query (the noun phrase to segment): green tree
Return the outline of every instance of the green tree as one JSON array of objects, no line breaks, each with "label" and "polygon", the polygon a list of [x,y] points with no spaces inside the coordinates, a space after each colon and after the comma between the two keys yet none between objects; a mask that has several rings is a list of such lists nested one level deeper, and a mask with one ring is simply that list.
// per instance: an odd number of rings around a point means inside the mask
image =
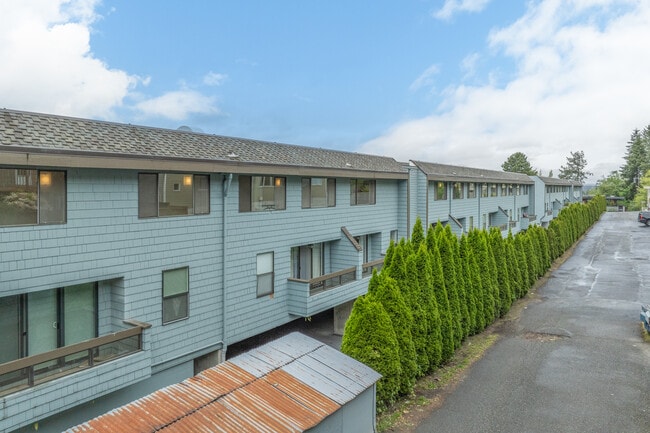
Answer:
[{"label": "green tree", "polygon": [[495,227],[490,229],[489,236],[490,246],[496,266],[496,270],[497,284],[499,288],[499,310],[498,314],[501,318],[509,311],[514,297],[512,293],[510,277],[507,261],[506,252],[503,238],[499,229]]},{"label": "green tree", "polygon": [[578,151],[574,152],[570,152],[570,156],[567,159],[566,166],[561,166],[559,175],[557,176],[561,179],[564,179],[576,181],[582,184],[592,173],[586,170],[587,162],[583,151]]},{"label": "green tree", "polygon": [[[421,285],[420,280],[420,273],[428,272],[423,265],[421,270],[418,264],[419,251],[418,254],[412,254],[407,257],[406,264],[407,285],[408,291],[404,290],[405,294],[404,298],[412,315],[412,321],[410,324],[411,333],[416,354],[417,376],[419,377],[430,371],[431,363],[437,364],[440,360],[440,354],[438,354],[438,360],[430,359],[430,343],[429,338],[430,332],[429,328],[430,324],[429,311],[428,307],[429,303],[429,299],[432,295],[431,288]],[[442,349],[438,340],[438,352]]]},{"label": "green tree", "polygon": [[418,216],[414,225],[412,232],[411,241],[414,251],[418,250],[421,243],[425,242],[424,228],[423,230],[422,222],[419,216]]},{"label": "green tree", "polygon": [[[411,325],[413,321],[413,317],[410,310],[407,305],[396,281],[384,273],[378,273],[374,269],[369,285],[368,293],[376,300],[380,302],[390,318],[392,326],[396,336],[399,348],[399,355],[401,371],[400,378],[400,394],[407,395],[412,392],[417,373],[416,353],[411,331]],[[400,283],[405,286],[405,280]]]},{"label": "green tree", "polygon": [[516,152],[511,154],[501,166],[503,171],[508,172],[522,173],[528,175],[535,175],[538,173],[532,167],[527,157],[524,153],[520,152]]},{"label": "green tree", "polygon": [[431,264],[431,256],[426,246],[422,244],[415,257],[415,261],[417,269],[417,274],[421,290],[419,301],[425,311],[425,315],[427,322],[427,353],[429,361],[429,371],[432,371],[442,363],[443,340],[442,329],[442,321],[435,291],[433,284],[433,270]]},{"label": "green tree", "polygon": [[650,170],[645,173],[645,175],[640,179],[640,184],[634,197],[633,203],[634,205],[634,209],[644,210],[648,208],[648,191],[645,187],[650,187]]},{"label": "green tree", "polygon": [[444,279],[445,286],[450,306],[450,316],[452,321],[454,340],[454,348],[460,347],[464,334],[461,322],[461,313],[457,271],[455,243],[457,243],[457,237],[451,232],[451,227],[447,225],[436,232]]},{"label": "green tree", "polygon": [[434,229],[430,227],[427,232],[427,246],[432,271],[431,274],[432,278],[431,282],[434,294],[437,302],[440,319],[440,328],[442,336],[442,362],[448,361],[452,356],[454,352],[454,328],[452,316],[452,312],[446,288],[444,275],[441,258]]},{"label": "green tree", "polygon": [[342,352],[372,368],[383,376],[377,383],[377,407],[382,408],[394,402],[399,393],[401,371],[398,341],[389,316],[380,303],[369,295],[364,295],[356,299],[350,315],[346,323],[341,348]]},{"label": "green tree", "polygon": [[625,180],[618,171],[612,171],[609,175],[598,180],[594,189],[589,194],[596,195],[600,194],[606,197],[610,196],[621,197],[628,197],[630,185],[627,184]]},{"label": "green tree", "polygon": [[626,154],[624,157],[625,162],[620,169],[620,176],[624,179],[627,190],[627,194],[626,198],[632,202],[640,177],[650,169],[650,125],[642,132],[636,129],[633,132],[626,148]]},{"label": "green tree", "polygon": [[475,281],[478,277],[478,272],[472,264],[467,236],[464,233],[459,240],[459,257],[460,267],[463,277],[463,284],[465,295],[465,302],[467,310],[467,314],[464,322],[465,330],[467,336],[472,335],[477,332],[477,322],[478,308],[476,296],[476,286],[480,285]]}]

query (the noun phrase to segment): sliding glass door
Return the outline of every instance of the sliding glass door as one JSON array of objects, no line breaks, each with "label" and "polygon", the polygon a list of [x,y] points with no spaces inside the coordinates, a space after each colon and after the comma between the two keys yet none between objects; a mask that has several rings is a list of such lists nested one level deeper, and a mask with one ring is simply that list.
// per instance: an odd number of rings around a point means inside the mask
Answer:
[{"label": "sliding glass door", "polygon": [[58,319],[57,290],[49,290],[45,291],[31,293],[27,295],[27,355],[33,355],[53,350],[59,346],[58,335],[58,330],[59,326]]},{"label": "sliding glass door", "polygon": [[20,295],[0,298],[0,364],[24,357],[38,354],[97,337],[97,283],[77,285]]}]

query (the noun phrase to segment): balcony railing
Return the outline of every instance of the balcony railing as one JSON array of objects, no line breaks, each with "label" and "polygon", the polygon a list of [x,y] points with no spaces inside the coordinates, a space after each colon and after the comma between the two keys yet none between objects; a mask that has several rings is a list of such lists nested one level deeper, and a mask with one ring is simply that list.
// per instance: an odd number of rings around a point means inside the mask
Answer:
[{"label": "balcony railing", "polygon": [[307,280],[303,280],[294,278],[290,278],[289,280],[304,283],[309,283],[309,295],[311,296],[356,280],[356,267],[352,267],[343,270],[321,276]]},{"label": "balcony railing", "polygon": [[380,271],[383,266],[384,260],[385,259],[381,258],[376,260],[365,263],[362,266],[362,277],[367,277],[372,275],[373,269]]},{"label": "balcony railing", "polygon": [[37,385],[41,383],[99,365],[108,361],[131,354],[142,350],[142,331],[152,325],[135,321],[129,321],[125,322],[136,326],[128,329],[46,352],[14,360],[0,365],[0,396],[8,394]]}]

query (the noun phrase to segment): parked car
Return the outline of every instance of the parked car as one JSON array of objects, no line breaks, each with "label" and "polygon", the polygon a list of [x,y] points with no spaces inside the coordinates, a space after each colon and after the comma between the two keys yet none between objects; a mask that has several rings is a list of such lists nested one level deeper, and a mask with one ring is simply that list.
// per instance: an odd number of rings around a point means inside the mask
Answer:
[{"label": "parked car", "polygon": [[640,211],[638,215],[638,222],[641,223],[645,224],[646,226],[650,225],[650,211]]}]

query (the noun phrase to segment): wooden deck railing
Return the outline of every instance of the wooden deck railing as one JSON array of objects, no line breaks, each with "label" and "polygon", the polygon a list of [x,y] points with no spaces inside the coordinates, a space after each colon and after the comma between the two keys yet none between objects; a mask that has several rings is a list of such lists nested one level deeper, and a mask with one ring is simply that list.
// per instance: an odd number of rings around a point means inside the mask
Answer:
[{"label": "wooden deck railing", "polygon": [[377,271],[381,271],[384,261],[383,257],[379,259],[375,260],[363,264],[362,267],[362,277],[367,277],[372,275],[373,269],[376,269]]},{"label": "wooden deck railing", "polygon": [[137,325],[131,328],[53,350],[0,364],[0,396],[8,394],[43,382],[74,373],[82,369],[87,369],[113,359],[131,354],[142,350],[142,330],[152,326],[143,322],[129,321],[125,323]]}]

